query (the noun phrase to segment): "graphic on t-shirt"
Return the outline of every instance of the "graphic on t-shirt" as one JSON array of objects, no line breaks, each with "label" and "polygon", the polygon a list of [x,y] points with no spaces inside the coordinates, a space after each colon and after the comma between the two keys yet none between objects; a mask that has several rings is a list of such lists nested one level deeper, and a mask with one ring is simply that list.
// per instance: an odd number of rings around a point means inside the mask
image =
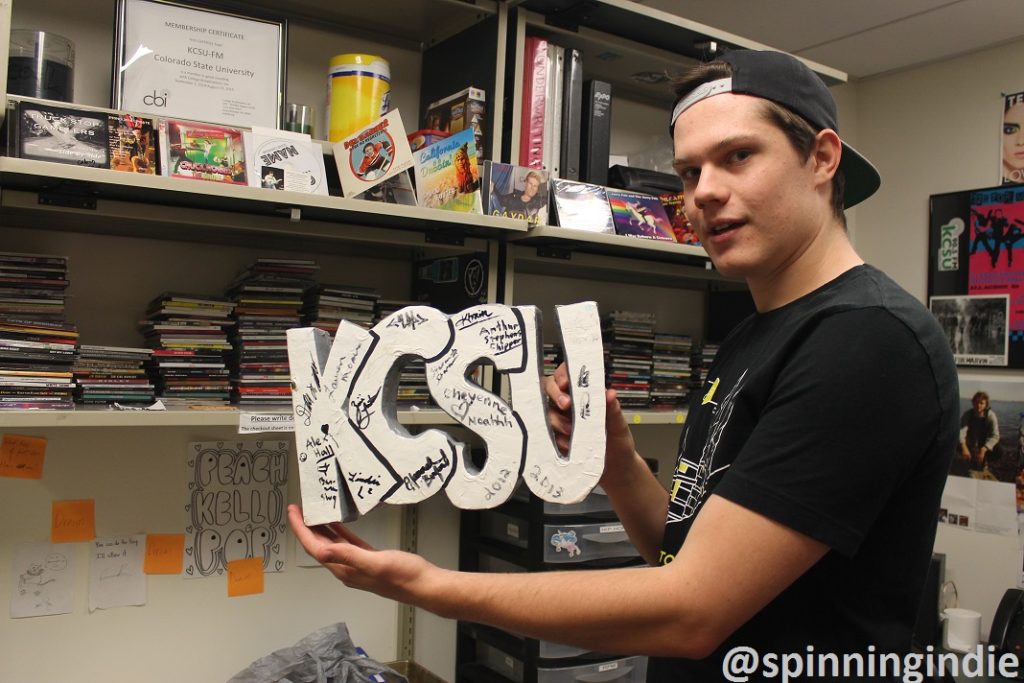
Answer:
[{"label": "graphic on t-shirt", "polygon": [[[712,420],[699,462],[690,460],[680,453],[676,471],[673,476],[672,494],[667,519],[668,524],[685,521],[693,517],[706,498],[711,477],[727,469],[729,465],[713,470],[714,458],[716,450],[734,409],[736,399],[743,385],[748,370],[744,370],[733,387],[718,406],[711,408],[714,413]],[[712,383],[705,399],[714,394],[720,382],[720,378],[716,378]]]}]

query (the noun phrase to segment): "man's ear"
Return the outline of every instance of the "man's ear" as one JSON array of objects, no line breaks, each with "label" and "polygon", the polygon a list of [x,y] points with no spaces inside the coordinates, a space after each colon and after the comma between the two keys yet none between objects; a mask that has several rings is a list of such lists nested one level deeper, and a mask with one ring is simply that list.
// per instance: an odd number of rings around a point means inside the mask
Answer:
[{"label": "man's ear", "polygon": [[816,136],[815,144],[811,155],[814,172],[821,175],[821,181],[830,183],[838,168],[842,153],[842,145],[838,135],[833,129],[822,129]]}]

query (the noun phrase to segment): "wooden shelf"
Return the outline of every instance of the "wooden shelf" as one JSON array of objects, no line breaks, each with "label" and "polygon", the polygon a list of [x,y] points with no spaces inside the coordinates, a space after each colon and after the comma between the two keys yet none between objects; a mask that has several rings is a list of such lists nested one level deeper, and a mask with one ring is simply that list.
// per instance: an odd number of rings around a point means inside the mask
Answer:
[{"label": "wooden shelf", "polygon": [[538,226],[523,234],[508,235],[508,239],[522,245],[550,251],[552,257],[570,259],[575,252],[607,255],[629,258],[661,261],[709,268],[710,261],[705,250],[701,247],[660,240],[647,239],[552,226]]},{"label": "wooden shelf", "polygon": [[[513,219],[352,199],[220,184],[206,181],[137,174],[9,157],[0,157],[0,184],[4,188],[40,193],[39,202],[48,207],[79,208],[88,211],[88,206],[100,199],[106,199],[261,216],[268,216],[294,223],[293,213],[298,210],[297,219],[432,233],[454,230],[477,236],[493,236],[527,231],[526,223]],[[182,222],[178,216],[170,216],[171,221]]]},{"label": "wooden shelf", "polygon": [[[96,427],[238,427],[240,414],[291,414],[290,410],[283,408],[233,407],[224,410],[172,409],[157,411],[135,410],[118,410],[104,406],[91,407],[77,406],[72,410],[33,410],[0,412],[0,430],[11,428]],[[446,413],[436,408],[400,410],[398,414],[400,422],[405,425],[433,425],[456,424]]]}]

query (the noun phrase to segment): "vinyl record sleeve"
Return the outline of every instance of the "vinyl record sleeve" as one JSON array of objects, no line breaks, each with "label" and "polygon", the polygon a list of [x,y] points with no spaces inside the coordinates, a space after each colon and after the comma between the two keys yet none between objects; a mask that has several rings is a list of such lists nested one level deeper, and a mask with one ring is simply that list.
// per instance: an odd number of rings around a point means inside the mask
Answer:
[{"label": "vinyl record sleeve", "polygon": [[172,119],[166,119],[166,173],[169,177],[196,179],[242,185],[247,185],[246,163],[242,131],[237,128]]},{"label": "vinyl record sleeve", "polygon": [[21,102],[19,115],[19,151],[22,158],[108,169],[109,155],[108,150],[107,113],[25,102]]},{"label": "vinyl record sleeve", "polygon": [[601,186],[581,182],[556,179],[552,183],[558,223],[560,227],[610,234],[615,234],[615,228],[605,188]]}]

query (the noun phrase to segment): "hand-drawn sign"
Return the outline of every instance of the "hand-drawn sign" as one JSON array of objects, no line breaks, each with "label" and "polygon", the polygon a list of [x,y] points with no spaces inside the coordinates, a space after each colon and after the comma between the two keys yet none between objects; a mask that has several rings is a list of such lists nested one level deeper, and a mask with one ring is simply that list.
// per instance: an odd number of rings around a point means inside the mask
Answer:
[{"label": "hand-drawn sign", "polygon": [[[532,306],[480,305],[450,316],[427,306],[409,306],[386,317],[369,331],[343,320],[332,343],[327,332],[313,328],[292,329],[287,332],[301,498],[306,524],[353,520],[382,503],[402,504],[419,502],[443,490],[455,506],[465,509],[492,508],[508,500],[528,464],[527,487],[545,501],[578,503],[594,488],[603,472],[605,441],[604,371],[599,317],[595,302],[555,307],[575,407],[570,451],[564,455],[557,448],[547,418],[547,400],[542,387],[542,353],[540,311]],[[486,461],[479,467],[470,460],[468,446],[440,429],[427,429],[413,436],[399,424],[396,407],[397,383],[403,363],[414,356],[425,360],[428,388],[436,403],[459,424],[477,434],[486,446]],[[511,403],[468,379],[479,364],[487,363],[507,378]]]}]

